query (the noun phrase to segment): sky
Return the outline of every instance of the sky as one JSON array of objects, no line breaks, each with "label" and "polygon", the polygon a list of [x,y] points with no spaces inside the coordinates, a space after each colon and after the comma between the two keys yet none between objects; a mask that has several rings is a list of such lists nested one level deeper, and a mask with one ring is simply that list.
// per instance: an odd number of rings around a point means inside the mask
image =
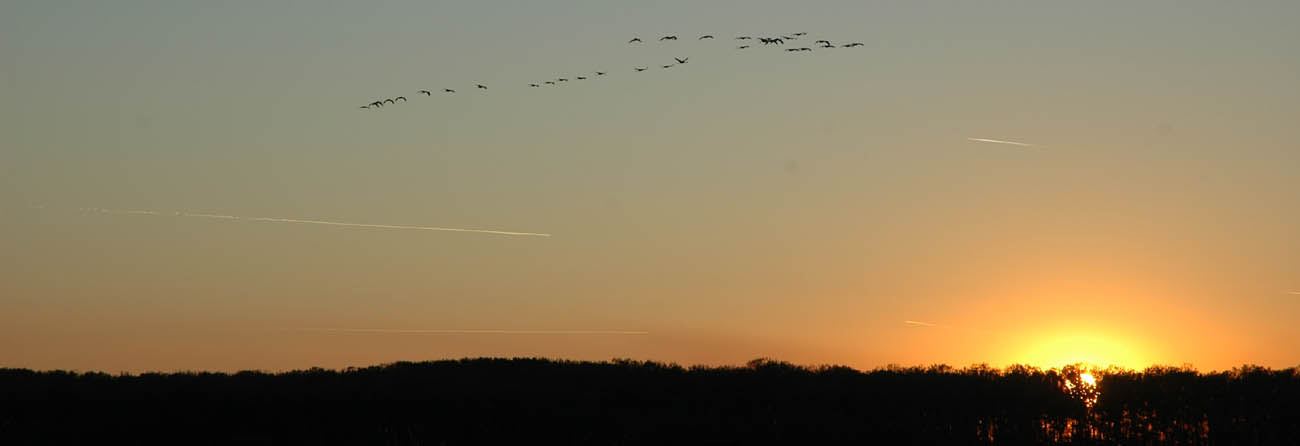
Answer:
[{"label": "sky", "polygon": [[[0,13],[0,296],[0,367],[108,371],[279,370],[485,356],[655,360],[685,364],[739,364],[758,357],[868,369],[894,364],[1168,365],[1218,370],[1244,365],[1300,366],[1300,88],[1300,3],[1195,1],[654,1],[63,1],[17,1]],[[772,36],[809,33],[783,46],[737,48],[739,35]],[[398,95],[410,99],[373,110],[358,106]],[[861,47],[821,49],[811,43],[820,38]],[[528,87],[563,76],[571,82]]]}]

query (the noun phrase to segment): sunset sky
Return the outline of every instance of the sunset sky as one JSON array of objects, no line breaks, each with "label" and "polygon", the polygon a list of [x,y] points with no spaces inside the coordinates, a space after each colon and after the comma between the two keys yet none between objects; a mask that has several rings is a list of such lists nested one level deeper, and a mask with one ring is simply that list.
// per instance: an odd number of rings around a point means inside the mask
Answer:
[{"label": "sunset sky", "polygon": [[[1300,1],[1114,1],[472,1],[16,1],[0,17],[0,367],[117,371],[330,368],[470,356],[535,356],[598,360],[628,357],[691,364],[739,364],[758,357],[861,368],[934,363],[1180,365],[1215,371],[1249,363],[1275,367],[1300,366],[1300,18]],[[776,36],[809,33],[787,45],[737,49],[736,35]],[[545,236],[319,224],[273,219],[531,233]],[[398,95],[410,100],[369,111],[357,106]],[[856,48],[816,49],[819,39],[865,44]],[[562,76],[571,82],[529,88]]]}]

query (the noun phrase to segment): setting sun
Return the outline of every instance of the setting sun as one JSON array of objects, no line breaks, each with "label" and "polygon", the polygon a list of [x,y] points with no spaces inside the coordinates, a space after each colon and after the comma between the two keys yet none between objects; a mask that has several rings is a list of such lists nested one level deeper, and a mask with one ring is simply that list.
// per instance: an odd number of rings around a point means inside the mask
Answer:
[{"label": "setting sun", "polygon": [[1096,378],[1089,372],[1084,372],[1079,375],[1081,380],[1086,386],[1095,387],[1097,383]]}]

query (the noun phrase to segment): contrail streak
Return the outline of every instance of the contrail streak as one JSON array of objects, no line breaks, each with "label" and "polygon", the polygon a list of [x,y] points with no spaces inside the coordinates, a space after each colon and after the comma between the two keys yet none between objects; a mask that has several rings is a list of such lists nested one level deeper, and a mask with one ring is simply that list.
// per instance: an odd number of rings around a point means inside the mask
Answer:
[{"label": "contrail streak", "polygon": [[1033,144],[1010,141],[992,139],[978,138],[967,138],[967,140],[975,142],[979,142],[999,144],[1003,144],[1019,146],[1026,147],[1038,147],[1037,145]]},{"label": "contrail streak", "polygon": [[904,324],[919,326],[928,327],[937,327],[937,324],[930,323],[926,322],[907,320],[903,321]]},{"label": "contrail streak", "polygon": [[518,330],[496,329],[395,329],[373,328],[306,328],[302,329],[284,329],[286,330],[352,333],[414,334],[493,334],[516,335],[647,335],[651,332],[636,330]]},{"label": "contrail streak", "polygon": [[381,229],[417,230],[477,233],[517,236],[551,237],[551,234],[543,233],[504,231],[497,230],[458,228],[415,226],[355,223],[328,221],[262,217],[247,217],[230,215],[195,213],[179,211],[169,212],[164,212],[145,210],[128,210],[97,208],[84,208],[80,210],[111,214],[121,214],[167,216],[265,222],[311,224]]}]

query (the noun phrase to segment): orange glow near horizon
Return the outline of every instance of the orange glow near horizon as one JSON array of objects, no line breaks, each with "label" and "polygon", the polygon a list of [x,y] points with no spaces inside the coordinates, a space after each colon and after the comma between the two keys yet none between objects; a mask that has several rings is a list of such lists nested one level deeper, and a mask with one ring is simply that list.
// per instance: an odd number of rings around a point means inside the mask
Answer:
[{"label": "orange glow near horizon", "polygon": [[1123,368],[1140,370],[1152,364],[1145,352],[1135,344],[1117,337],[1095,333],[1087,334],[1062,334],[1045,336],[1033,343],[1020,355],[1020,362],[1043,368],[1060,368],[1072,364],[1084,364],[1095,367],[1119,366]]}]

